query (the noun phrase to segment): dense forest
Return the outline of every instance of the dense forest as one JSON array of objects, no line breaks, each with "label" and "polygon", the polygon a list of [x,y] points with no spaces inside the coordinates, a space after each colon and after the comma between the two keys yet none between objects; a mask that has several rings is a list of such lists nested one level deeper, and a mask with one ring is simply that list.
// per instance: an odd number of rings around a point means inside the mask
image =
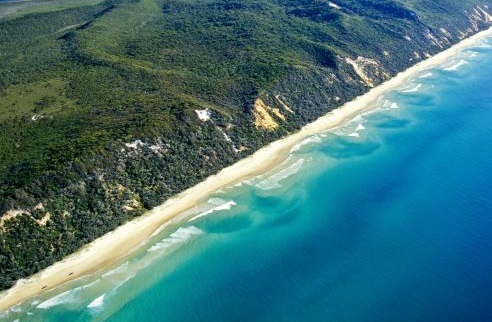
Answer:
[{"label": "dense forest", "polygon": [[271,142],[294,131],[410,66],[491,25],[492,11],[485,0],[246,0],[51,0],[0,3],[0,289],[7,289],[18,279],[35,273],[91,241]]}]

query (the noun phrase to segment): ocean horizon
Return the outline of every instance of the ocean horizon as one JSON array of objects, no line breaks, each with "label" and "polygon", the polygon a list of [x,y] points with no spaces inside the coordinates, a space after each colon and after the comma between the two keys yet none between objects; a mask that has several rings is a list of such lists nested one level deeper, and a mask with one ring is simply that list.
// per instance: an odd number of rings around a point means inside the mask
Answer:
[{"label": "ocean horizon", "polygon": [[464,50],[442,65],[420,72],[400,88],[390,91],[380,98],[376,108],[357,117],[342,127],[315,135],[297,145],[283,164],[269,172],[215,193],[207,202],[185,213],[150,239],[137,251],[114,267],[64,285],[12,308],[0,316],[1,321],[244,321],[492,321],[492,152],[492,72],[492,39],[486,38],[477,45]]}]

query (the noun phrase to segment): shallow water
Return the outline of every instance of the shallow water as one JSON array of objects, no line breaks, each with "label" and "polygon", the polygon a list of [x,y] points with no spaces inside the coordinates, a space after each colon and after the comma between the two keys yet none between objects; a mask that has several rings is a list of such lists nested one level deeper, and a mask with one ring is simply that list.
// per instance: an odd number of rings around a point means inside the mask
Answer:
[{"label": "shallow water", "polygon": [[166,227],[135,255],[122,261],[118,267],[75,282],[16,307],[2,316],[4,320],[41,321],[82,321],[97,320],[124,321],[397,321],[492,321],[492,144],[492,47],[481,46],[464,52],[444,66],[420,73],[408,84],[386,95],[377,110],[367,113],[340,129],[315,136],[296,147],[284,165],[270,173],[244,182],[215,195],[208,202],[182,217],[181,222]]}]

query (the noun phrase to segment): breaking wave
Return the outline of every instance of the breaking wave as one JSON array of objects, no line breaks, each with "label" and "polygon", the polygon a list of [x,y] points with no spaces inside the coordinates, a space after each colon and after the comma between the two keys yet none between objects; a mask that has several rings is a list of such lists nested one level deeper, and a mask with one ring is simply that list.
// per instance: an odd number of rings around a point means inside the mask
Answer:
[{"label": "breaking wave", "polygon": [[102,277],[105,278],[112,276],[116,274],[119,274],[124,272],[128,269],[129,263],[130,262],[125,262],[125,263],[103,274]]},{"label": "breaking wave", "polygon": [[47,309],[58,305],[63,304],[74,302],[77,298],[77,294],[81,290],[81,286],[77,288],[73,289],[62,293],[41,303],[37,306],[37,308],[42,309]]},{"label": "breaking wave", "polygon": [[152,252],[158,250],[170,248],[170,247],[185,243],[187,241],[191,238],[195,236],[203,234],[202,230],[194,226],[190,226],[186,227],[181,227],[176,231],[169,236],[170,237],[165,238],[150,248],[149,247],[148,252]]},{"label": "breaking wave", "polygon": [[42,309],[46,309],[62,304],[72,303],[77,301],[79,293],[83,290],[88,288],[101,281],[98,279],[86,285],[80,286],[64,292],[53,297],[37,305],[37,308]]},{"label": "breaking wave", "polygon": [[256,184],[255,187],[264,190],[269,190],[281,187],[280,182],[281,181],[293,175],[299,171],[306,161],[304,159],[300,159],[288,167],[287,167],[279,171],[273,175],[262,181]]},{"label": "breaking wave", "polygon": [[420,90],[422,86],[422,84],[418,83],[420,84],[418,84],[411,88],[405,90],[401,90],[401,92],[406,93],[416,92]]},{"label": "breaking wave", "polygon": [[[222,211],[229,210],[234,206],[237,204],[232,200],[221,204],[211,209],[201,213],[195,216],[189,220],[187,221],[190,222],[196,220],[202,217],[204,217],[214,212],[218,211]],[[223,199],[215,198],[213,199],[217,199],[221,200]]]},{"label": "breaking wave", "polygon": [[92,309],[100,307],[104,304],[104,299],[106,295],[107,294],[103,294],[95,299],[90,303],[86,307]]},{"label": "breaking wave", "polygon": [[321,143],[322,141],[322,136],[320,135],[316,135],[309,137],[306,139],[297,144],[291,149],[290,153],[297,151],[302,147],[309,144],[316,143]]},{"label": "breaking wave", "polygon": [[420,77],[419,75],[419,78],[428,78],[434,75],[433,74],[432,72],[428,72],[424,74],[423,73]]},{"label": "breaking wave", "polygon": [[395,102],[389,100],[385,100],[382,107],[383,107],[383,110],[397,109],[401,107]]},{"label": "breaking wave", "polygon": [[443,68],[444,70],[449,71],[455,71],[460,67],[464,65],[468,64],[468,62],[464,60],[460,60],[460,61],[448,67]]}]

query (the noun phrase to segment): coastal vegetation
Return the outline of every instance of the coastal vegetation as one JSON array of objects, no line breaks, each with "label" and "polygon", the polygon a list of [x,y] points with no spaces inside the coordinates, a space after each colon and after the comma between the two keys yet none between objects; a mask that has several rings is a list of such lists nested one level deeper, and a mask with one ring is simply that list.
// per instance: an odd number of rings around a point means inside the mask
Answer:
[{"label": "coastal vegetation", "polygon": [[487,1],[361,0],[264,0],[242,1],[216,0],[122,0],[88,1],[51,1],[10,11],[0,4],[0,289],[8,288],[18,279],[35,273],[91,241],[271,142],[296,130],[410,66],[489,26],[492,22]]}]

